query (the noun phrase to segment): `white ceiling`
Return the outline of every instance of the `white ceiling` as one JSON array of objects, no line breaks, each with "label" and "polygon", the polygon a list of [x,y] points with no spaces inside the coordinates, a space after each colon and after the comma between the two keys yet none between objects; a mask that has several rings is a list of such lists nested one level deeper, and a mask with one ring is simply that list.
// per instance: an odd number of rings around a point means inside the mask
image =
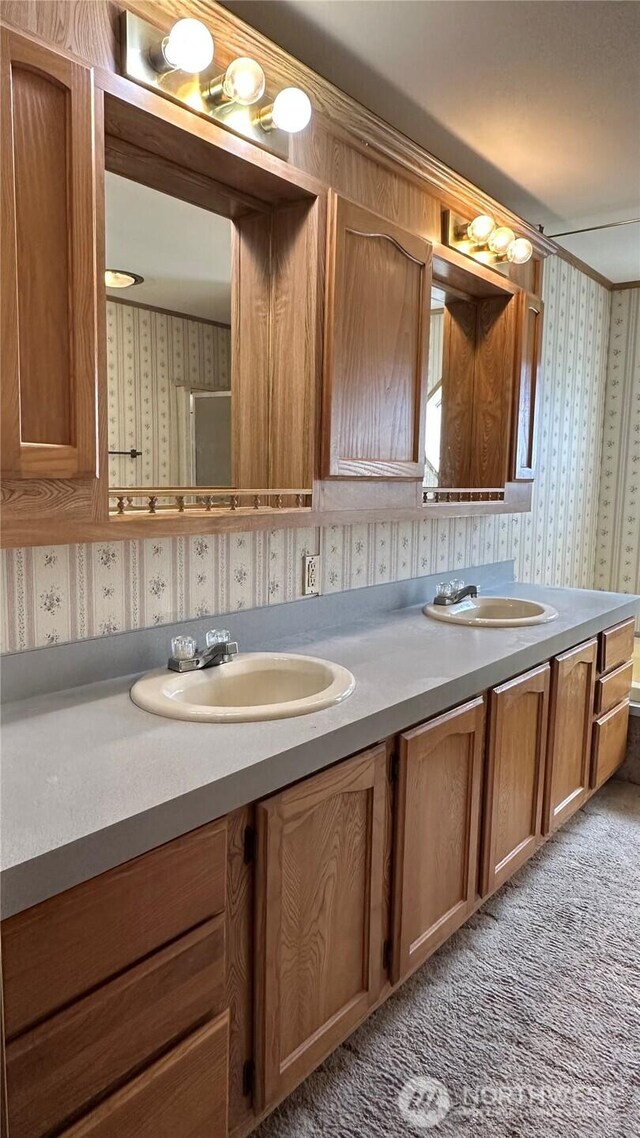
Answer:
[{"label": "white ceiling", "polygon": [[132,271],[144,277],[144,282],[127,289],[109,289],[108,295],[224,323],[230,323],[231,299],[231,222],[225,218],[111,173],[106,174],[106,268]]},{"label": "white ceiling", "polygon": [[[312,0],[222,0],[228,8],[531,223],[544,225],[547,234],[640,216],[640,3],[627,0]],[[640,279],[640,228],[640,224],[565,240],[568,249],[610,279],[617,282]]]}]

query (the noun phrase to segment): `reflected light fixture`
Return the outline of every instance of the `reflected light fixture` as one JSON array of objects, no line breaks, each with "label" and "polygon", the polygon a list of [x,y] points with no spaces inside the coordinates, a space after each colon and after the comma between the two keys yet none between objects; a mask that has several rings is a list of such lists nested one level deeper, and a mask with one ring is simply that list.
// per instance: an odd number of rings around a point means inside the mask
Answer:
[{"label": "reflected light fixture", "polygon": [[198,73],[206,69],[214,58],[214,42],[210,32],[202,22],[192,18],[185,18],[177,21],[167,36],[163,38],[159,46],[153,49],[150,56],[154,69],[161,73],[176,70],[192,73]]},{"label": "reflected light fixture", "polygon": [[265,88],[265,74],[259,63],[248,57],[238,57],[230,63],[225,72],[201,88],[201,93],[206,102],[221,105],[233,103],[242,106],[251,106],[263,96]]},{"label": "reflected light fixture", "polygon": [[288,87],[280,91],[275,98],[273,103],[262,110],[259,115],[257,120],[265,132],[276,128],[289,133],[297,133],[306,127],[311,119],[312,111],[311,103],[306,93],[298,87]]},{"label": "reflected light fixture", "polygon": [[487,243],[489,250],[497,256],[505,256],[511,243],[515,241],[515,234],[512,229],[507,226],[501,226],[494,229],[488,239]]},{"label": "reflected light fixture", "polygon": [[105,286],[108,288],[122,289],[143,283],[144,279],[141,275],[126,270],[106,269],[104,276]]},{"label": "reflected light fixture", "polygon": [[509,262],[516,264],[523,264],[529,261],[533,253],[533,248],[532,244],[527,238],[517,237],[508,246],[506,252],[506,257]]},{"label": "reflected light fixture", "polygon": [[466,234],[471,242],[477,245],[485,245],[496,228],[496,223],[490,215],[482,214],[475,217],[466,227]]}]

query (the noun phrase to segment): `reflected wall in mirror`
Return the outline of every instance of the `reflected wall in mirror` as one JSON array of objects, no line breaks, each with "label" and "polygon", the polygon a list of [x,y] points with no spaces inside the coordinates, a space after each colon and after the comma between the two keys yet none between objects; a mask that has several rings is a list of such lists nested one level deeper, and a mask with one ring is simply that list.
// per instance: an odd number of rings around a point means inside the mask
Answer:
[{"label": "reflected wall in mirror", "polygon": [[434,283],[431,295],[430,337],[425,434],[425,466],[424,487],[430,489],[501,490],[509,480],[511,427],[516,337],[516,300],[513,292],[474,277],[471,271],[457,270],[455,285],[436,278],[438,258],[434,262]]},{"label": "reflected wall in mirror", "polygon": [[106,270],[118,270],[142,279],[128,287],[110,287],[107,275],[107,345],[109,482],[112,487],[232,486],[233,480],[231,445],[231,220],[112,173],[106,175]]}]

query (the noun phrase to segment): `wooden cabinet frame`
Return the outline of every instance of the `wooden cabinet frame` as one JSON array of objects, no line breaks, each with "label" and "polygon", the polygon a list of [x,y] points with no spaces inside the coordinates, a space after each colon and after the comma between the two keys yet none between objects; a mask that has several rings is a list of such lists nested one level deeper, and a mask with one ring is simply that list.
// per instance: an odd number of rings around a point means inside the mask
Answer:
[{"label": "wooden cabinet frame", "polygon": [[[3,288],[3,456],[7,472],[3,487],[2,545],[15,547],[74,542],[118,541],[131,538],[368,521],[392,516],[398,520],[520,511],[530,509],[530,487],[507,483],[504,494],[481,502],[453,494],[448,500],[422,504],[421,484],[424,405],[419,362],[425,355],[427,327],[418,335],[412,453],[400,461],[361,462],[328,450],[327,462],[320,455],[327,442],[327,414],[321,424],[327,202],[336,200],[329,177],[322,180],[243,141],[221,127],[116,74],[110,57],[84,63],[17,30],[3,29],[5,56],[46,77],[57,90],[66,91],[70,106],[71,272],[73,370],[69,371],[70,440],[59,444],[22,439],[18,408],[20,389],[16,288]],[[288,500],[231,510],[109,515],[107,478],[106,367],[106,328],[103,316],[104,220],[103,149],[111,170],[126,173],[137,162],[139,179],[153,186],[162,177],[168,188],[189,181],[194,202],[215,202],[215,208],[245,225],[244,217],[270,211],[275,218],[277,281],[263,307],[248,297],[242,322],[250,337],[249,351],[269,385],[269,421],[282,443],[279,454],[260,482],[305,481],[313,489],[310,508]],[[379,221],[386,233],[428,270],[429,245],[417,220],[405,222],[394,203],[384,198]],[[16,280],[15,255],[15,186],[4,178],[3,250],[10,277]],[[292,464],[288,439],[306,430],[310,438],[302,463]],[[417,180],[431,210],[440,209],[437,187],[424,178]],[[274,344],[278,360],[264,369],[264,344]],[[8,116],[11,71],[5,65],[3,103]],[[82,56],[86,50],[70,31],[67,43]],[[478,265],[478,270],[499,287],[499,276]],[[363,219],[373,216],[364,207],[348,203]],[[257,472],[252,468],[240,477],[245,487]],[[48,34],[39,18],[27,28]],[[426,211],[424,232],[436,237]],[[3,128],[5,139],[11,139],[11,115]],[[306,159],[300,164],[308,170],[324,169]],[[536,238],[536,251],[544,256],[545,242]],[[331,321],[326,319],[328,344],[332,344]],[[292,376],[295,380],[296,399],[289,398]],[[245,426],[241,420],[235,428],[239,437]],[[293,298],[304,314],[293,313]]]}]

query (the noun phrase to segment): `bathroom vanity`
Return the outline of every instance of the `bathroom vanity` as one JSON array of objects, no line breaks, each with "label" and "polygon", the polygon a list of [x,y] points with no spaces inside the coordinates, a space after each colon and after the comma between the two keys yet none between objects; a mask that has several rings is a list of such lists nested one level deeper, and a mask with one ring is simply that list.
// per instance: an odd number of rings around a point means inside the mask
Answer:
[{"label": "bathroom vanity", "polygon": [[153,716],[131,704],[127,681],[110,681],[8,705],[5,732],[5,829],[2,943],[8,1108],[11,1138],[207,1136],[244,1135],[410,975],[610,777],[624,758],[635,599],[611,594],[511,585],[511,594],[556,607],[558,620],[532,627],[478,629],[431,621],[416,606],[379,616],[304,647],[353,670],[358,687],[345,702],[308,716],[260,724],[185,723]]}]

